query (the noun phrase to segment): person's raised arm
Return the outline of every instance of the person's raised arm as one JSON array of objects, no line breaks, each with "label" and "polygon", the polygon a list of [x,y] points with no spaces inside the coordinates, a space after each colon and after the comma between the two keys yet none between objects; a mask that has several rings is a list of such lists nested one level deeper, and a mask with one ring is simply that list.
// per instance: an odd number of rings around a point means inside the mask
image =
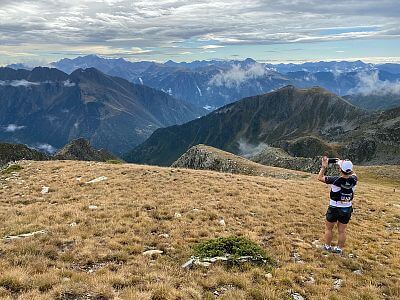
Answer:
[{"label": "person's raised arm", "polygon": [[328,157],[326,156],[325,155],[322,159],[321,168],[317,176],[317,180],[318,180],[325,183],[325,173],[328,166]]}]

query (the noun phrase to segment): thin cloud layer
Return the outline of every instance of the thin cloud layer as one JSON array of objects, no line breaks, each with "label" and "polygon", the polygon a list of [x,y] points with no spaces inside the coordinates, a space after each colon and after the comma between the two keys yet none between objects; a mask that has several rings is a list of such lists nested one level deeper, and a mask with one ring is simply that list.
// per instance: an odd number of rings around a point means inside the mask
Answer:
[{"label": "thin cloud layer", "polygon": [[53,55],[70,53],[81,54],[95,53],[103,55],[139,58],[155,55],[185,55],[196,52],[202,53],[206,50],[220,50],[227,46],[248,45],[266,45],[290,43],[306,43],[362,39],[377,39],[398,38],[400,33],[400,9],[397,1],[391,0],[374,1],[370,0],[339,1],[293,0],[255,0],[251,1],[227,0],[135,0],[24,0],[18,1],[2,0],[0,12],[0,53],[5,56],[14,57]]},{"label": "thin cloud layer", "polygon": [[363,72],[358,74],[359,82],[357,86],[349,91],[350,94],[360,94],[364,96],[373,95],[378,95],[382,96],[389,95],[400,95],[400,81],[393,82],[386,80],[379,80],[379,71],[374,71],[372,72]]},{"label": "thin cloud layer", "polygon": [[263,65],[258,63],[254,63],[243,67],[239,65],[233,65],[230,69],[226,71],[222,71],[218,74],[214,75],[211,79],[209,83],[216,86],[224,86],[228,88],[237,87],[246,82],[250,80],[263,77],[267,75],[268,71]]}]

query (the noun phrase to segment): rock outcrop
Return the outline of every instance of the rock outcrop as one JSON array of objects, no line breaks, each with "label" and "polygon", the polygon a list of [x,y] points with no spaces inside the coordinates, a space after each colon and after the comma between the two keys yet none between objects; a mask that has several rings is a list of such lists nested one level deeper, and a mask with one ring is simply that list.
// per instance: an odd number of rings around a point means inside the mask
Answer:
[{"label": "rock outcrop", "polygon": [[270,147],[266,147],[263,151],[249,159],[260,164],[277,167],[313,173],[317,173],[321,165],[321,158],[319,157],[314,158],[298,157],[293,157],[283,150],[279,148]]},{"label": "rock outcrop", "polygon": [[26,160],[47,160],[51,158],[47,155],[38,151],[30,148],[25,145],[19,144],[0,143],[0,167],[5,165],[10,162],[17,161],[25,159]]},{"label": "rock outcrop", "polygon": [[229,173],[258,176],[269,176],[281,178],[308,177],[305,173],[271,167],[259,164],[239,156],[208,146],[200,144],[192,147],[176,161],[170,167],[187,168],[201,170],[209,170]]},{"label": "rock outcrop", "polygon": [[110,160],[118,160],[118,158],[112,154],[102,149],[98,150],[92,147],[89,141],[83,138],[79,138],[70,142],[70,143],[65,146],[54,155],[54,159],[61,160],[70,160],[93,161],[102,161],[104,162]]}]

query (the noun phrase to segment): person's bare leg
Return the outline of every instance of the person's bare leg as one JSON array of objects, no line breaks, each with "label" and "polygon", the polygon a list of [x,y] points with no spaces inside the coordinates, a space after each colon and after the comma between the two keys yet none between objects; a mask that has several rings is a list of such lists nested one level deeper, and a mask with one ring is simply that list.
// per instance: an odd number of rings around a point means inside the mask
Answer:
[{"label": "person's bare leg", "polygon": [[347,224],[343,224],[339,222],[338,223],[338,231],[339,235],[338,240],[338,245],[342,250],[344,246],[345,245],[346,237],[346,230]]},{"label": "person's bare leg", "polygon": [[333,235],[333,229],[336,222],[330,222],[326,221],[325,225],[325,245],[326,245],[330,246],[332,241]]}]

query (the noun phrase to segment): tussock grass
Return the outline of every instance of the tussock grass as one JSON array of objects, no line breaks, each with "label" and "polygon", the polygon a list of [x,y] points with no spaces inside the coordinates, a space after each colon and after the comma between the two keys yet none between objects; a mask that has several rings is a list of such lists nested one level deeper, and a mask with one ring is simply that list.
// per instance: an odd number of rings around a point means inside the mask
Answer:
[{"label": "tussock grass", "polygon": [[[353,256],[326,255],[312,244],[316,239],[322,242],[325,214],[328,201],[328,187],[311,179],[284,179],[124,164],[64,161],[34,162],[27,161],[21,164],[25,170],[16,174],[1,174],[0,180],[0,298],[15,299],[215,299],[217,293],[220,299],[287,299],[292,290],[310,299],[400,299],[400,259],[398,253],[399,191],[385,184],[385,179],[372,183],[364,180],[362,173],[354,202],[355,210],[348,228],[348,240],[345,251]],[[218,264],[206,268],[182,269],[181,265],[193,254],[193,247],[202,241],[229,236],[245,236],[263,249],[279,263],[275,268],[267,270],[259,266],[228,268]],[[28,238],[6,242],[1,238],[11,234],[25,233],[44,229],[47,233]],[[165,251],[162,255],[148,257],[141,254],[150,248]],[[100,176],[108,176],[107,180],[92,184],[85,182]],[[339,278],[343,280],[342,288],[333,290],[333,281]],[[42,186],[50,187],[49,193],[41,194]],[[302,263],[296,262],[294,254],[301,259]],[[89,209],[89,205],[96,205],[98,209]],[[225,219],[225,227],[218,222]],[[362,276],[352,272],[361,270]],[[385,178],[391,181],[389,172]]]}]

